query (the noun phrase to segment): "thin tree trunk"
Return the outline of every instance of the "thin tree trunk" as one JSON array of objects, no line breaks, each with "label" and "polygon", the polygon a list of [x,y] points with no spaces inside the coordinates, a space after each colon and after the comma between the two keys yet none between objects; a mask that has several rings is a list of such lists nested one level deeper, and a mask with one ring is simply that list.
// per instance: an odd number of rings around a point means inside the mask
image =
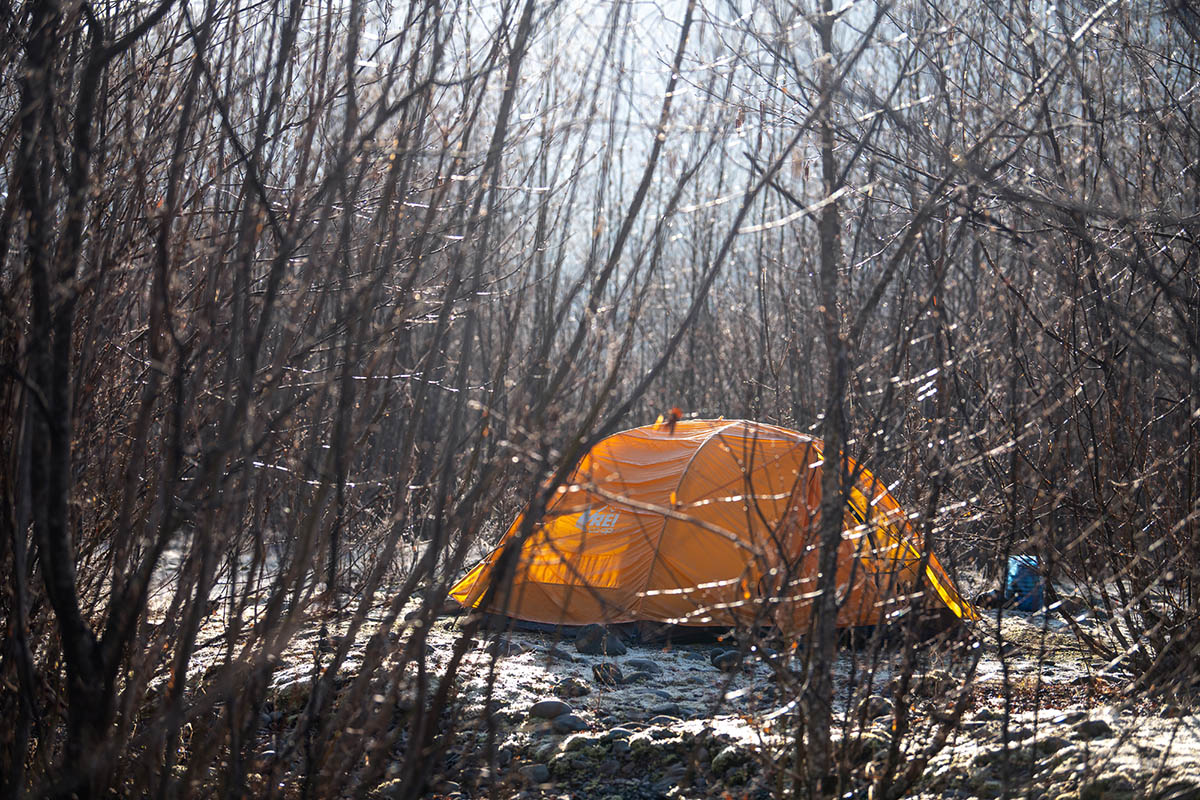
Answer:
[{"label": "thin tree trunk", "polygon": [[[836,566],[842,535],[844,499],[844,450],[846,435],[845,398],[848,370],[847,348],[841,333],[841,318],[838,305],[838,270],[841,260],[839,203],[835,200],[823,206],[819,222],[819,268],[820,316],[829,365],[825,391],[825,413],[822,425],[824,449],[821,483],[818,596],[815,608],[810,655],[810,681],[807,715],[810,796],[823,796],[831,790],[832,663],[836,652],[838,603]],[[824,108],[819,118],[820,150],[824,195],[827,201],[837,192],[839,171],[834,146],[833,106],[828,100],[833,78],[833,21],[831,0],[821,0],[821,14],[816,25],[822,49],[819,84]]]}]

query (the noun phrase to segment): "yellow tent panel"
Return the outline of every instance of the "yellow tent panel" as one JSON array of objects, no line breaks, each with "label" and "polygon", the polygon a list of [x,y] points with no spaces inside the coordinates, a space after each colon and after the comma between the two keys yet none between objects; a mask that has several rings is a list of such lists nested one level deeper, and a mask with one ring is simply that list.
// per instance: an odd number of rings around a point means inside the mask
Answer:
[{"label": "yellow tent panel", "polygon": [[[519,515],[494,550],[453,588],[450,595],[464,606],[540,623],[573,625],[647,620],[684,625],[770,624],[801,634],[810,622],[816,592],[822,444],[818,439],[783,428],[743,420],[693,420],[631,429],[603,439],[581,461],[568,483],[560,488],[520,549],[508,581],[497,573],[505,547],[516,547],[523,523]],[[919,535],[898,503],[868,471],[860,468],[846,511],[838,563],[839,627],[878,624],[920,595],[967,621],[979,618],[932,554],[925,554]]]}]

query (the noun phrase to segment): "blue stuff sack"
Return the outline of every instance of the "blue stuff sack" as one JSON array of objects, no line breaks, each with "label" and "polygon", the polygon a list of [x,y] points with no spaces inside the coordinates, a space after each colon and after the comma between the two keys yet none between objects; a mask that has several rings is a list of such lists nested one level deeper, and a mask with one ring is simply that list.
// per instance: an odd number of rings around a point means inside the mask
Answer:
[{"label": "blue stuff sack", "polygon": [[1012,556],[1008,560],[1005,588],[1005,596],[1017,610],[1032,612],[1041,610],[1045,604],[1045,582],[1039,571],[1037,558],[1030,556]]}]

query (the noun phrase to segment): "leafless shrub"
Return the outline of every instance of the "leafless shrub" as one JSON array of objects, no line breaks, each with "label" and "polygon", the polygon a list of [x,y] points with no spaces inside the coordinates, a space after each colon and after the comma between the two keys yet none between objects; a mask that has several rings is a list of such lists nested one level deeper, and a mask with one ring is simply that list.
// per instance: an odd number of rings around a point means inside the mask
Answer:
[{"label": "leafless shrub", "polygon": [[[1074,628],[1096,657],[1125,664],[1138,690],[1188,700],[1196,688],[1200,386],[1200,285],[1197,281],[1196,24],[1185,4],[791,4],[577,7],[525,4],[167,1],[146,4],[30,2],[0,9],[0,189],[4,468],[0,473],[5,631],[0,666],[0,780],[4,794],[422,794],[443,771],[455,741],[460,670],[483,620],[464,618],[454,649],[434,665],[424,648],[450,585],[520,509],[530,530],[579,457],[602,436],[678,406],[699,416],[747,416],[819,433],[829,448],[871,465],[912,511],[924,545],[952,570],[998,576],[1010,554],[1036,554],[1074,602],[1105,616],[1101,631]],[[899,705],[938,657],[971,676],[973,651],[916,649],[914,636],[872,639],[856,653],[845,698],[832,680],[835,595],[827,580],[807,649],[780,667],[780,690],[795,700],[787,755],[771,761],[777,791],[814,796],[872,786],[876,796],[903,794],[964,712],[966,692],[916,722],[895,713],[894,736],[864,759],[868,719],[856,715],[887,655]],[[851,476],[826,470],[819,549],[832,559]],[[291,674],[295,718],[273,718],[281,676]],[[743,647],[768,645],[747,628]]]}]

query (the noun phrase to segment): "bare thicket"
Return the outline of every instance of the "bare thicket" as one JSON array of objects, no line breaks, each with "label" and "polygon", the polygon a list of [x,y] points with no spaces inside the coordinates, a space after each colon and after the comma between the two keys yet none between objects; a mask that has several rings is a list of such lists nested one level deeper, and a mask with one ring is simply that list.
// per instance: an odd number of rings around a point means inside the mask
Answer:
[{"label": "bare thicket", "polygon": [[[148,3],[81,0],[0,5],[0,190],[0,312],[4,462],[0,477],[3,648],[0,654],[0,793],[42,795],[421,795],[442,774],[464,721],[455,715],[463,658],[484,630],[468,616],[443,667],[428,667],[425,642],[450,586],[524,507],[528,531],[582,453],[602,436],[680,406],[688,414],[754,418],[812,432],[874,470],[918,516],[913,525],[951,571],[995,575],[1010,554],[1033,553],[1109,619],[1105,637],[1086,637],[1098,657],[1127,663],[1141,693],[1194,694],[1200,617],[1200,129],[1200,23],[1188,3],[714,3],[573,5],[207,0]],[[780,792],[827,797],[873,783],[876,797],[902,795],[963,710],[952,702],[945,719],[910,723],[898,712],[892,750],[873,774],[854,758],[856,721],[832,714],[835,593],[824,583],[809,647],[780,669],[781,686],[796,700],[784,748],[772,758]],[[320,630],[307,705],[263,758],[258,734],[272,673],[303,631]],[[817,547],[833,560],[852,474],[827,469]],[[903,696],[917,657],[909,631],[899,689]],[[885,645],[879,635],[862,652],[864,682]],[[366,639],[364,654],[347,683],[338,667]]]}]

